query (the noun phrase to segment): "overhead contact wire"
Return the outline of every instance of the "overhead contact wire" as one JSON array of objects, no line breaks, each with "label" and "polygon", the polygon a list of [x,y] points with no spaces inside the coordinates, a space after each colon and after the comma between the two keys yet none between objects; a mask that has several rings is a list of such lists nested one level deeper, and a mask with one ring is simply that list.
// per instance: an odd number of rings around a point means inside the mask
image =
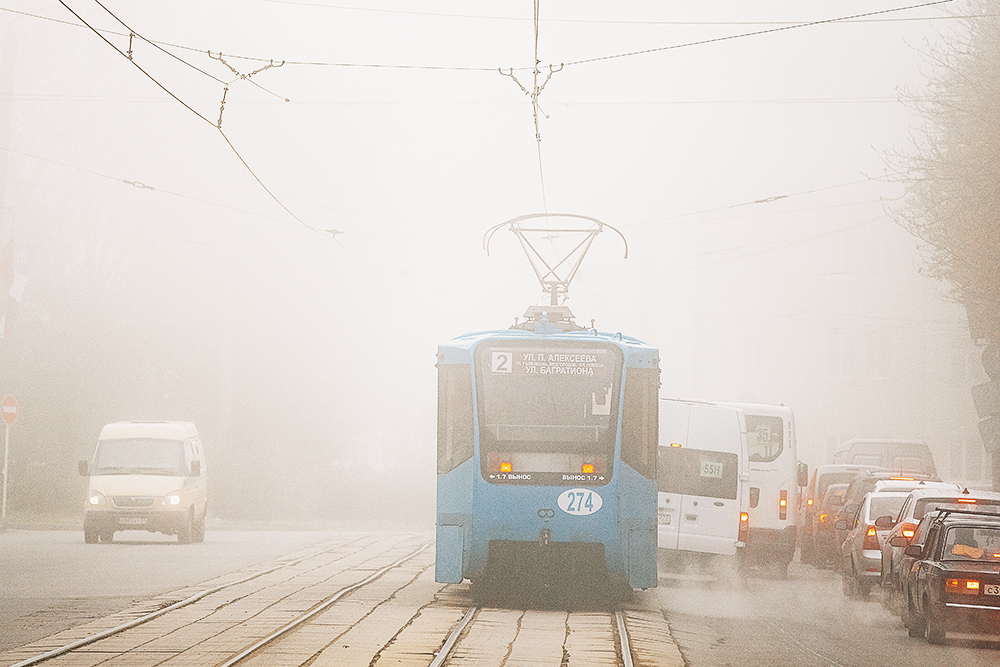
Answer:
[{"label": "overhead contact wire", "polygon": [[954,0],[936,0],[931,2],[903,7],[876,11],[829,19],[800,23],[757,31],[709,39],[612,55],[592,58],[563,63],[564,66],[577,65],[647,54],[657,52],[726,41],[748,37],[757,36],[800,28],[848,21],[853,19],[921,8],[949,3]]},{"label": "overhead contact wire", "polygon": [[[207,118],[181,99],[145,70],[127,54],[123,52],[94,27],[88,23],[63,0],[58,1],[82,23],[99,37],[114,50],[127,60],[165,92],[199,118],[216,129],[236,156],[269,197],[274,201],[297,222],[306,228],[319,234],[326,235],[323,231],[308,224],[293,212],[269,189],[241,155],[221,127],[221,110],[220,114],[220,121],[216,123]],[[95,0],[99,6],[100,1]]]},{"label": "overhead contact wire", "polygon": [[543,204],[543,211],[548,213],[544,179],[544,174],[542,157],[541,140],[538,123],[538,97],[540,92],[538,86],[539,62],[538,55],[540,0],[534,0],[534,45],[533,92],[532,101],[533,105],[534,121],[536,133],[536,144],[537,150],[541,192]]}]

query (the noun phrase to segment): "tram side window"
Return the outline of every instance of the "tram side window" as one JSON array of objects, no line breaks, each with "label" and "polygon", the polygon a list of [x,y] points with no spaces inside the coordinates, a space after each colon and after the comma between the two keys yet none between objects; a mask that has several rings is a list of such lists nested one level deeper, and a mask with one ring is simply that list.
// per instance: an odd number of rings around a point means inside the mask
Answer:
[{"label": "tram side window", "polygon": [[473,411],[471,374],[469,365],[438,365],[438,473],[446,473],[473,456]]},{"label": "tram side window", "polygon": [[659,370],[655,368],[628,368],[626,377],[622,429],[622,460],[647,478],[656,478],[656,456],[658,436],[658,410]]}]

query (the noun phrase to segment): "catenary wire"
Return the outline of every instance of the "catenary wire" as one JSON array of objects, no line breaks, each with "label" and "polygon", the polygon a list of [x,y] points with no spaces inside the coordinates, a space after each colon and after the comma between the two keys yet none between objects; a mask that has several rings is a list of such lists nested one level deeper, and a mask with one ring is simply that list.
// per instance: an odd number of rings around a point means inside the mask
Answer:
[{"label": "catenary wire", "polygon": [[619,225],[623,228],[635,227],[660,223],[676,219],[717,212],[754,205],[770,203],[794,197],[871,182],[874,180],[866,178],[854,181],[802,191],[778,195],[774,195],[744,202],[690,212],[683,213]]},{"label": "catenary wire", "polygon": [[921,4],[876,11],[836,18],[826,19],[776,27],[768,29],[702,40],[611,55],[597,57],[562,63],[560,65],[569,66],[578,65],[642,55],[676,49],[709,44],[774,33],[801,28],[842,22],[858,18],[928,7],[952,2],[954,0],[935,0],[931,2]]},{"label": "catenary wire", "polygon": [[[274,4],[311,7],[336,10],[433,17],[504,21],[526,21],[525,17],[486,15],[477,15],[435,12],[425,12],[339,5],[333,5],[315,2],[307,2],[300,0],[261,0]],[[542,22],[620,25],[667,25],[678,26],[701,25],[791,25],[799,22],[785,21],[679,21],[633,20],[584,19],[566,18],[542,19]],[[860,19],[850,22],[893,22],[985,17],[998,15],[988,14],[975,14],[977,15],[921,17],[904,18]]]},{"label": "catenary wire", "polygon": [[129,36],[134,36],[149,44],[163,53],[219,83],[225,85],[226,82],[203,70],[195,65],[184,60],[164,48],[158,44],[148,39],[123,22],[119,17],[112,12],[103,4],[98,0],[93,1],[123,27],[129,31]]},{"label": "catenary wire", "polygon": [[[565,64],[580,64],[680,48],[765,34],[785,30],[824,24],[865,22],[857,18],[913,9],[947,3],[953,0],[938,0],[928,3],[818,21],[793,23],[777,22],[662,22],[666,24],[693,25],[779,25],[776,28],[645,50],[581,60]],[[285,65],[356,68],[374,68],[420,70],[496,72],[496,67],[417,65],[290,60],[286,58]],[[1,7],[2,11],[78,27],[86,27],[95,30],[91,25],[84,26],[63,20]],[[992,16],[991,14],[976,15],[961,15],[904,19],[873,19],[869,22],[883,22],[895,20],[920,20],[943,19],[951,20]],[[206,53],[205,49],[159,40],[142,39],[150,43],[200,53]],[[230,58],[261,62],[268,62],[274,59],[254,56],[229,54]],[[97,29],[101,32],[118,36],[129,37],[126,33]],[[532,67],[515,67],[513,71],[530,71]],[[470,16],[466,18],[505,18],[501,17],[482,17]],[[509,17],[513,20],[527,20],[519,17]]]},{"label": "catenary wire", "polygon": [[221,115],[219,124],[214,123],[181,99],[140,66],[135,61],[122,51],[96,29],[89,24],[63,0],[58,0],[64,7],[120,55],[124,57],[166,93],[198,117],[216,129],[236,156],[262,188],[280,207],[302,226],[314,232],[325,236],[326,232],[310,225],[300,218],[290,209],[268,188],[235,147],[221,127]]}]

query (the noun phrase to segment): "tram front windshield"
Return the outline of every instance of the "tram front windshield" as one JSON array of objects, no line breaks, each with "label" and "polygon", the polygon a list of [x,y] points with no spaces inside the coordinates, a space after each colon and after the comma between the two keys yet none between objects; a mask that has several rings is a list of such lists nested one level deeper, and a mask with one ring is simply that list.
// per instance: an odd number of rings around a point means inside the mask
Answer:
[{"label": "tram front windshield", "polygon": [[564,485],[568,484],[601,485],[610,481],[617,428],[622,358],[617,347],[597,343],[571,342],[565,344],[506,341],[481,346],[477,353],[477,389],[482,475],[488,482],[500,484]]}]

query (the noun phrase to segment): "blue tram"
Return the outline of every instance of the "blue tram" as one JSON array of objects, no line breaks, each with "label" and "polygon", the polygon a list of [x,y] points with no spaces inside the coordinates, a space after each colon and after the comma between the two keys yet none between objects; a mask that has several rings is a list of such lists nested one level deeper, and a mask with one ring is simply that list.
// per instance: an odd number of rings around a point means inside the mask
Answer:
[{"label": "blue tram", "polygon": [[473,591],[518,585],[607,587],[610,593],[657,586],[657,489],[655,477],[658,428],[659,350],[630,337],[578,327],[565,306],[537,306],[528,310],[526,321],[510,329],[467,334],[438,346],[438,458],[435,580],[446,584],[472,580]]}]

